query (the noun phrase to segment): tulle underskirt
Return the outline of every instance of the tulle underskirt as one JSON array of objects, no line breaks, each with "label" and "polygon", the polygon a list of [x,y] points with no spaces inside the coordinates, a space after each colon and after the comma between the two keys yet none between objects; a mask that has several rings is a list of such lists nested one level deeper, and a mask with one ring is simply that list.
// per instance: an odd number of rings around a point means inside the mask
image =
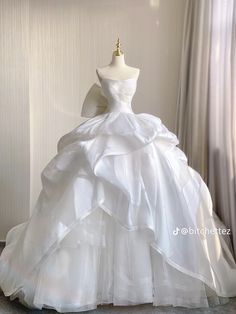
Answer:
[{"label": "tulle underskirt", "polygon": [[[228,303],[228,297],[218,297],[216,293],[202,281],[176,269],[158,250],[154,242],[153,233],[150,229],[145,227],[134,230],[129,230],[113,217],[103,208],[96,208],[74,227],[58,245],[56,249],[45,257],[38,267],[25,280],[24,285],[10,296],[11,300],[18,298],[21,303],[30,308],[49,308],[57,310],[58,312],[83,311],[95,309],[100,304],[111,304],[119,306],[150,303],[156,306],[164,305],[181,306],[192,308],[201,307],[208,307]],[[8,239],[12,244],[25,227],[25,223],[12,229]]]}]

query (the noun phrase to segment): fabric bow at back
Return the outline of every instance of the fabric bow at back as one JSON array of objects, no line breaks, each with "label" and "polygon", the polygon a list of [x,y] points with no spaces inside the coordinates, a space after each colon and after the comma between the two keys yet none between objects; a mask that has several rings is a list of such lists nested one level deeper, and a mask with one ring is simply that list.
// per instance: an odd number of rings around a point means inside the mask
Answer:
[{"label": "fabric bow at back", "polygon": [[103,93],[102,90],[101,86],[96,83],[94,83],[89,90],[84,100],[82,108],[81,115],[83,117],[91,118],[103,113],[106,111],[108,103],[106,98]]}]

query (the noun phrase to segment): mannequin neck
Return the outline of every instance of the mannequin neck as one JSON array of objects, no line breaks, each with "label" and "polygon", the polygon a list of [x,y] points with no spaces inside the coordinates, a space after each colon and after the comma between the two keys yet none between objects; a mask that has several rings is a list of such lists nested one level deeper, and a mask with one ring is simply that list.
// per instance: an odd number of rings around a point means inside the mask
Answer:
[{"label": "mannequin neck", "polygon": [[111,60],[110,66],[121,67],[122,67],[126,66],[124,56],[124,54],[120,55],[121,56],[116,56],[114,52],[112,56],[112,62]]}]

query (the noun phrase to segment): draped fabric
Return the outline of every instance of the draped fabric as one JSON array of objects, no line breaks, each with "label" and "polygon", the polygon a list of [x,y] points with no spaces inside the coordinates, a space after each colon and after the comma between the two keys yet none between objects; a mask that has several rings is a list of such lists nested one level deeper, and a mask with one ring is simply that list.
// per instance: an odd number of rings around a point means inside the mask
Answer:
[{"label": "draped fabric", "polygon": [[190,0],[187,3],[184,26],[183,42],[179,91],[176,128],[178,137],[180,141],[180,145],[188,157],[189,162],[206,180],[207,168],[207,143],[208,129],[207,124],[209,77],[210,34],[211,6],[211,2],[207,0],[194,1]]},{"label": "draped fabric", "polygon": [[215,211],[231,231],[231,239],[236,253],[236,184],[235,180],[236,166],[235,136],[236,132],[235,89],[236,85],[235,48],[235,0],[201,0],[197,1],[189,0],[186,7],[180,79],[176,128],[176,132],[180,142],[180,146],[186,154],[190,165],[198,171],[208,184],[212,196]]}]

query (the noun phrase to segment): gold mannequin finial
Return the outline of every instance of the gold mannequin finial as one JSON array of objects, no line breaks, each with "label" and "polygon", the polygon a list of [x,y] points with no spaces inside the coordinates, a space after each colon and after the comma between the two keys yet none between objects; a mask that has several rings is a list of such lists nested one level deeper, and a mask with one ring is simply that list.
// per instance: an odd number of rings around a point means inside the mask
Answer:
[{"label": "gold mannequin finial", "polygon": [[118,56],[122,55],[123,53],[120,48],[121,46],[120,40],[119,37],[118,37],[116,45],[115,55]]}]

